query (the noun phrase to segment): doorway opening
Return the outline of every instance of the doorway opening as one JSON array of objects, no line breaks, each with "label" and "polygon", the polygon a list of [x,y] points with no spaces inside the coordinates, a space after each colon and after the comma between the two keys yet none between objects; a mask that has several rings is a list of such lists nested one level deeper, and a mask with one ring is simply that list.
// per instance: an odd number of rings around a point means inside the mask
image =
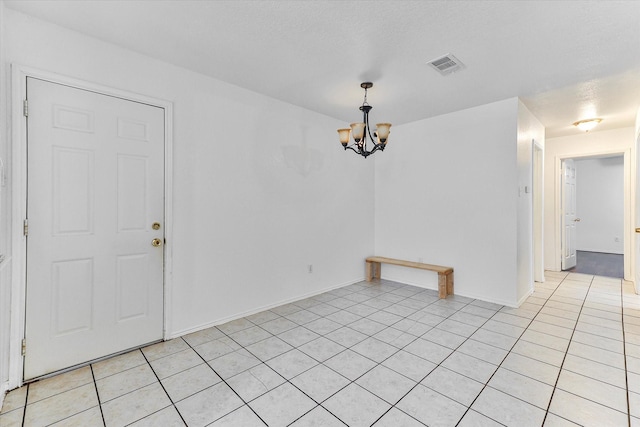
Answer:
[{"label": "doorway opening", "polygon": [[562,249],[562,270],[572,272],[619,278],[624,278],[625,267],[624,263],[625,253],[625,159],[622,153],[562,159],[561,205]]}]

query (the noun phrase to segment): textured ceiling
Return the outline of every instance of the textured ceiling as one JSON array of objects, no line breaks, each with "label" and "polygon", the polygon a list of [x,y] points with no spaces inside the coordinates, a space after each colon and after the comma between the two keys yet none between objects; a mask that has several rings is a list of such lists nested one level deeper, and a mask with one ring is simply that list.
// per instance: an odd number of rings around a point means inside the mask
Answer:
[{"label": "textured ceiling", "polygon": [[[267,1],[188,1],[119,1],[7,0],[8,7],[97,38],[347,122],[358,120],[363,91],[358,84],[368,79],[375,83],[369,94],[373,120],[400,124],[508,98],[519,96],[547,128],[547,137],[579,133],[570,123],[596,115],[605,119],[598,129],[632,126],[640,101],[640,1]],[[462,71],[443,77],[428,66],[426,62],[449,52],[467,65]]]}]

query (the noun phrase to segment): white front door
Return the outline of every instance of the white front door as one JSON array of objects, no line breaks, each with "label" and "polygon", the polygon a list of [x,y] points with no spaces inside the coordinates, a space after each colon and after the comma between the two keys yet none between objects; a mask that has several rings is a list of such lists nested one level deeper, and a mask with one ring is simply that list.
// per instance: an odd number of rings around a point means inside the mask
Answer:
[{"label": "white front door", "polygon": [[24,379],[30,379],[104,356],[161,339],[163,335],[164,161],[164,109],[33,78],[27,78],[28,115],[27,120],[28,181],[27,186],[27,271]]},{"label": "white front door", "polygon": [[562,161],[562,270],[566,270],[576,266],[576,224],[579,220],[576,216],[576,171],[574,159],[568,159]]}]

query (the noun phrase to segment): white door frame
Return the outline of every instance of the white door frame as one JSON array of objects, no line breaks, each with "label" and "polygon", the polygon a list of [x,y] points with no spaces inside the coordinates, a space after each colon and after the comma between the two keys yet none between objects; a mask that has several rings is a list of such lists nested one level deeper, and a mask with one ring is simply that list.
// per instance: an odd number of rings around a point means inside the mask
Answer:
[{"label": "white door frame", "polygon": [[545,281],[544,270],[544,149],[543,145],[534,139],[532,142],[532,180],[533,200],[532,202],[533,216],[533,273],[534,281],[541,283]]},{"label": "white door frame", "polygon": [[9,389],[21,386],[23,382],[23,371],[22,340],[25,335],[26,259],[26,239],[23,234],[23,221],[26,217],[27,189],[27,136],[26,119],[23,113],[23,101],[26,97],[26,78],[31,77],[123,99],[159,107],[164,109],[165,143],[164,185],[165,191],[164,203],[165,215],[164,300],[163,336],[166,340],[171,327],[172,316],[168,308],[171,307],[173,231],[172,203],[173,175],[172,139],[173,135],[172,127],[173,107],[172,102],[109,87],[16,64],[11,64],[11,73],[12,85],[11,89],[12,159],[12,182],[11,186],[12,196],[12,218],[11,222],[12,250],[11,311],[9,362]]},{"label": "white door frame", "polygon": [[595,152],[581,152],[570,154],[565,154],[555,157],[554,173],[555,179],[554,215],[556,223],[554,232],[555,242],[554,246],[556,255],[553,261],[555,265],[554,271],[561,271],[562,246],[561,231],[562,225],[561,217],[562,213],[561,192],[561,187],[562,161],[566,159],[578,159],[595,158],[604,156],[619,155],[623,155],[624,163],[624,170],[623,168],[624,180],[623,188],[624,194],[624,219],[623,248],[624,280],[632,281],[634,277],[634,236],[632,232],[632,220],[635,216],[634,200],[633,196],[635,175],[632,169],[631,149],[614,149]]},{"label": "white door frame", "polygon": [[[635,233],[631,233],[631,238],[634,240],[633,247],[635,251],[633,258],[634,276],[633,278],[634,290],[636,294],[640,293],[640,278],[638,277],[640,274],[640,248],[637,246],[640,244],[640,240],[638,237],[638,228],[635,228]],[[637,205],[640,200],[638,181],[640,178],[640,174],[636,173],[633,177],[632,185],[636,185],[632,189],[633,193],[632,194],[635,198],[633,205],[635,210],[633,213],[634,227],[640,226],[640,218],[637,217],[640,215],[640,209]],[[639,164],[638,157],[640,154],[640,109],[636,120],[635,141],[634,145],[635,151],[635,158],[636,172]]]}]

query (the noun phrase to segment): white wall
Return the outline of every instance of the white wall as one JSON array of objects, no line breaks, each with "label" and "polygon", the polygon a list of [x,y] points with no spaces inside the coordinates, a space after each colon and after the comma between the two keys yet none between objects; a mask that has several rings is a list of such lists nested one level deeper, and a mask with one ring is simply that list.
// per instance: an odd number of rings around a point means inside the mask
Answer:
[{"label": "white wall", "polygon": [[[530,195],[518,198],[518,188],[530,182],[530,140],[539,134],[538,123],[515,98],[395,127],[387,152],[366,161],[341,149],[334,132],[342,122],[203,76],[5,9],[4,36],[6,53],[2,66],[15,63],[170,101],[174,103],[174,229],[171,303],[168,336],[173,336],[363,278],[363,257],[372,253],[454,266],[456,293],[514,306],[529,288],[530,266],[518,273],[530,249]],[[436,288],[436,274],[384,266],[385,278]],[[313,274],[307,273],[307,264],[313,264]],[[1,85],[6,94],[9,83]]]},{"label": "white wall", "polygon": [[[635,270],[634,277],[629,278],[634,281],[634,289],[636,293],[640,293],[640,239],[637,237],[637,233],[632,233],[632,246],[635,252],[632,262]],[[635,155],[634,157],[636,168],[640,165],[640,108],[639,106],[636,116],[634,131],[634,141],[633,145],[635,149]],[[638,181],[640,177],[636,175],[634,175],[636,182],[634,193],[635,197],[635,211],[633,215],[634,228],[640,225],[640,198],[640,183]]]},{"label": "white wall", "polygon": [[582,220],[577,224],[576,245],[577,250],[586,251],[622,254],[624,249],[623,243],[624,231],[624,193],[623,189],[624,179],[624,156],[613,157],[590,159],[583,159],[575,161],[577,174],[576,199],[576,214]]},{"label": "white wall", "polygon": [[[544,238],[545,256],[545,269],[558,272],[561,268],[560,233],[560,221],[557,211],[559,212],[559,168],[560,160],[564,158],[575,158],[600,155],[608,153],[629,153],[629,159],[625,161],[624,187],[628,190],[629,198],[635,191],[635,182],[630,178],[635,176],[635,152],[634,127],[603,131],[592,131],[573,136],[550,138],[546,140],[545,151],[545,215]],[[633,257],[631,230],[627,233],[626,228],[623,237],[627,238],[624,243],[630,261]],[[634,217],[631,211],[634,206],[628,206],[625,215],[626,227],[630,227],[630,218]],[[625,280],[631,280],[630,262],[625,258]]]},{"label": "white wall", "polygon": [[[6,62],[12,62],[174,102],[174,229],[170,335],[175,335],[329,288],[361,280],[364,275],[363,257],[373,252],[373,163],[343,152],[335,132],[342,122],[84,36],[7,9],[5,13]],[[307,272],[307,264],[313,264],[313,274]]]},{"label": "white wall", "polygon": [[517,146],[518,186],[517,235],[517,266],[518,270],[517,293],[517,300],[520,305],[534,290],[533,271],[533,150],[534,139],[544,150],[545,138],[545,128],[540,122],[526,107],[520,100],[518,103]]},{"label": "white wall", "polygon": [[[3,258],[0,262],[0,408],[4,398],[5,392],[9,387],[9,359],[11,296],[11,272],[9,252],[10,248],[10,237],[8,233],[10,218],[8,183],[4,181],[2,174],[6,175],[8,171],[0,166],[0,254]],[[0,33],[0,163],[8,167],[8,158],[10,154],[8,142],[8,131],[6,109],[9,99],[7,85],[5,58],[5,38],[2,30]],[[5,12],[4,2],[0,1],[0,29],[4,28]]]},{"label": "white wall", "polygon": [[[376,190],[375,255],[385,256],[450,266],[454,268],[456,294],[512,305],[517,304],[517,251],[518,203],[517,136],[518,100],[513,98],[507,100],[423,120],[395,127],[385,154],[376,157]],[[433,288],[437,288],[437,275],[416,270],[384,265],[381,276],[388,279]]]}]

